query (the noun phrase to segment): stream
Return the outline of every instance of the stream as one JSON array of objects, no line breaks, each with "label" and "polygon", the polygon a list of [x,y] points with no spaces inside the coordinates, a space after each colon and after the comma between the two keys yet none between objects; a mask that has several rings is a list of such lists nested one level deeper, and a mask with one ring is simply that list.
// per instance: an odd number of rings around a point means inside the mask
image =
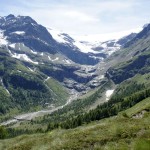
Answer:
[{"label": "stream", "polygon": [[47,114],[51,114],[51,113],[63,108],[64,107],[69,104],[79,96],[79,93],[77,93],[71,92],[73,93],[64,105],[56,107],[51,109],[47,109],[34,112],[28,113],[23,114],[15,116],[16,117],[12,117],[14,118],[1,123],[0,125],[1,125],[5,126],[10,124],[12,123],[16,123],[20,121],[29,121],[37,117],[46,115]]}]

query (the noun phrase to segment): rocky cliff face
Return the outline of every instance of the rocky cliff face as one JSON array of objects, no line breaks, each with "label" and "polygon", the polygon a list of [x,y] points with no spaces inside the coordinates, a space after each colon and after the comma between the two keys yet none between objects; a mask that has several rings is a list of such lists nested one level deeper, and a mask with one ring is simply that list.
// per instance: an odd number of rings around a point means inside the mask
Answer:
[{"label": "rocky cliff face", "polygon": [[[150,72],[150,32],[150,25],[148,24],[145,28],[133,38],[124,45],[119,54],[113,56],[112,57],[111,59],[115,61],[116,58],[120,63],[118,66],[118,64],[111,67],[107,70],[106,76],[111,79],[117,84],[121,83],[121,82],[134,76],[137,74],[145,74]],[[116,56],[118,55],[118,57]]]},{"label": "rocky cliff face", "polygon": [[[30,17],[26,16],[20,16],[8,15],[8,16],[0,18],[0,74],[1,82],[0,87],[1,93],[5,93],[10,105],[14,102],[18,107],[26,108],[30,109],[30,107],[44,106],[46,102],[47,103],[51,104],[55,103],[57,105],[63,104],[66,102],[67,96],[64,96],[66,92],[73,93],[81,94],[85,93],[91,89],[97,87],[101,84],[104,79],[105,70],[108,69],[107,63],[105,60],[114,52],[119,50],[121,46],[125,44],[129,39],[133,38],[133,36],[122,39],[122,41],[117,40],[113,40],[104,42],[99,42],[98,44],[94,44],[83,41],[79,41],[74,39],[65,33],[57,33],[50,29],[46,28],[35,21]],[[0,96],[0,100],[2,101],[4,96]],[[4,104],[2,110],[5,110]],[[10,106],[6,105],[9,110]]]}]

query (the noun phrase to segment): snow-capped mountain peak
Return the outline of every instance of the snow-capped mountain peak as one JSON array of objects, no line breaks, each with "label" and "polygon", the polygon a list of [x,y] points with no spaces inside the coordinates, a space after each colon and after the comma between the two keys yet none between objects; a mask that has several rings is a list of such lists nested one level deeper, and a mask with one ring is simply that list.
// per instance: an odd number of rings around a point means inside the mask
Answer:
[{"label": "snow-capped mountain peak", "polygon": [[49,28],[47,28],[48,31],[57,42],[62,43],[70,43],[66,40],[65,39],[62,32],[60,32],[60,31]]},{"label": "snow-capped mountain peak", "polygon": [[[39,24],[29,16],[15,16],[10,14],[10,15],[3,17],[0,18],[0,45],[7,45],[8,48],[10,48],[10,51],[14,51],[15,58],[19,59],[27,55],[30,58],[27,53],[28,52],[32,53],[29,55],[35,55],[39,56],[43,59],[41,63],[44,61],[48,61],[61,63],[65,63],[70,64],[70,62],[85,65],[94,65],[98,63],[105,58],[106,58],[114,52],[118,50],[128,39],[128,37],[124,38],[120,41],[121,40],[114,40],[100,41],[102,40],[96,37],[92,38],[97,40],[95,41],[80,39],[79,37],[73,36],[58,30],[50,28],[47,28]],[[36,61],[36,57],[35,56],[33,61],[37,62]],[[57,59],[55,58],[60,58],[56,61],[52,61]],[[28,59],[23,59],[26,60]]]},{"label": "snow-capped mountain peak", "polygon": [[[85,53],[98,54],[102,52],[100,51],[95,50],[96,45],[97,46],[100,46],[100,44],[102,48],[105,48],[103,49],[110,47],[108,46],[104,43],[100,41],[96,42],[81,41],[76,38],[77,39],[74,39],[70,36],[68,34],[61,32],[60,31],[55,29],[56,30],[49,28],[47,28],[47,29],[52,36],[58,43],[62,43],[70,46],[75,50],[77,50],[83,53]],[[111,42],[112,41],[107,41],[107,43]],[[117,48],[117,50],[119,46],[118,44]],[[108,54],[110,54],[109,52]]]}]

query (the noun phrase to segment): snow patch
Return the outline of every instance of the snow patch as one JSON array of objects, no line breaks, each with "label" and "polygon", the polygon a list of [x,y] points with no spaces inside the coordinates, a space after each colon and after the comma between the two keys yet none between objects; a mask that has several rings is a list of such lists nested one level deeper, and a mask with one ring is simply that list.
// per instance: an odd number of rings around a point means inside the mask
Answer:
[{"label": "snow patch", "polygon": [[48,59],[52,61],[56,61],[60,59],[57,57],[55,59],[51,59],[50,55],[49,57],[48,55]]},{"label": "snow patch", "polygon": [[44,81],[44,83],[50,79],[52,77],[47,77]]},{"label": "snow patch", "polygon": [[85,44],[78,41],[75,41],[73,44],[78,48],[79,48],[81,52],[86,53],[93,53],[98,54],[99,52],[92,50],[92,46],[86,45]]},{"label": "snow patch", "polygon": [[51,60],[50,56],[48,56],[48,59]]},{"label": "snow patch", "polygon": [[104,79],[104,75],[102,75],[98,77],[99,80]]},{"label": "snow patch", "polygon": [[56,61],[60,59],[57,57],[51,61]]},{"label": "snow patch", "polygon": [[11,56],[12,54],[10,50],[9,49],[8,51]]},{"label": "snow patch", "polygon": [[38,62],[35,62],[30,59],[26,54],[18,54],[16,53],[12,54],[11,52],[11,55],[13,58],[25,60],[25,61],[30,62],[34,64],[38,64]]},{"label": "snow patch", "polygon": [[120,49],[120,47],[109,47],[106,52],[107,52],[108,55],[110,55],[116,51]]},{"label": "snow patch", "polygon": [[15,47],[16,43],[11,44],[9,45],[10,47],[15,49]]},{"label": "snow patch", "polygon": [[24,35],[26,33],[23,31],[14,31],[16,32],[11,32],[19,35]]},{"label": "snow patch", "polygon": [[32,50],[31,49],[31,53],[36,54],[38,53],[36,52]]},{"label": "snow patch", "polygon": [[71,64],[71,62],[69,60],[65,59],[65,61],[67,64]]},{"label": "snow patch", "polygon": [[34,72],[34,70],[29,67],[27,68],[32,72]]},{"label": "snow patch", "polygon": [[8,43],[8,41],[4,39],[0,39],[0,45],[7,45]]},{"label": "snow patch", "polygon": [[36,24],[32,23],[31,22],[32,26],[36,26]]},{"label": "snow patch", "polygon": [[107,48],[107,44],[105,43],[104,43],[100,45],[104,48]]},{"label": "snow patch", "polygon": [[109,100],[111,95],[113,94],[114,90],[107,90],[105,94],[106,98],[106,102],[107,101]]},{"label": "snow patch", "polygon": [[[44,41],[39,38],[36,39],[43,43],[47,45],[50,45],[48,43]],[[34,38],[36,38],[35,36]]]},{"label": "snow patch", "polygon": [[43,52],[39,55],[43,56],[45,54]]},{"label": "snow patch", "polygon": [[60,31],[56,30],[54,30],[47,28],[48,31],[57,42],[62,43],[68,43],[65,39],[64,41],[62,34],[61,36],[62,33]]}]

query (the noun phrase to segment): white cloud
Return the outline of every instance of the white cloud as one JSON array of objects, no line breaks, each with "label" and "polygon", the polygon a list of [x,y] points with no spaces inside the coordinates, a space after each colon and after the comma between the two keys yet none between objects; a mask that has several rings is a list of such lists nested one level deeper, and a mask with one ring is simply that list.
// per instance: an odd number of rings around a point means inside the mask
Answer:
[{"label": "white cloud", "polygon": [[17,15],[28,15],[32,17],[39,23],[45,26],[48,26],[52,28],[57,28],[64,31],[64,32],[80,34],[80,35],[87,34],[100,34],[116,32],[120,32],[122,31],[140,27],[147,22],[149,22],[150,8],[149,10],[150,1],[132,0],[128,0],[124,1],[120,0],[81,0],[42,0],[32,0],[32,2],[29,0],[24,1],[14,0],[8,6],[7,2],[2,2],[0,6],[4,9],[2,12],[0,11],[1,14],[4,14],[5,9],[5,15],[10,14],[8,13],[13,13]]},{"label": "white cloud", "polygon": [[136,29],[132,29],[119,32],[115,32],[103,34],[92,34],[80,36],[76,34],[70,35],[76,39],[80,40],[78,41],[84,41],[82,40],[92,42],[101,41],[101,42],[109,40],[118,39],[122,38],[122,37],[130,34],[131,33],[137,33],[141,31],[143,29],[141,28],[134,28]]},{"label": "white cloud", "polygon": [[89,15],[86,14],[78,11],[67,11],[63,14],[70,19],[75,19],[79,21],[88,22],[95,21],[93,22],[98,21],[99,21],[99,19],[93,16]]}]

